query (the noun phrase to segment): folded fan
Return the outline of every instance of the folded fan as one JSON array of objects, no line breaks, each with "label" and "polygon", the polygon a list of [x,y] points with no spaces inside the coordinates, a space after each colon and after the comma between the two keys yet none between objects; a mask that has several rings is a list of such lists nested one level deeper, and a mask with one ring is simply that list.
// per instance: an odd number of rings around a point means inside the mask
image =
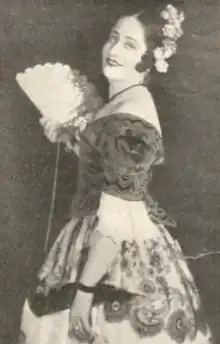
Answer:
[{"label": "folded fan", "polygon": [[71,69],[68,65],[64,65],[60,63],[47,63],[42,65],[37,65],[31,68],[27,68],[25,71],[16,75],[16,80],[22,89],[38,109],[43,117],[44,118],[53,123],[63,125],[70,122],[79,115],[79,108],[85,106],[86,100],[84,96],[86,92],[86,87],[92,87],[85,76],[80,74],[78,70]]}]

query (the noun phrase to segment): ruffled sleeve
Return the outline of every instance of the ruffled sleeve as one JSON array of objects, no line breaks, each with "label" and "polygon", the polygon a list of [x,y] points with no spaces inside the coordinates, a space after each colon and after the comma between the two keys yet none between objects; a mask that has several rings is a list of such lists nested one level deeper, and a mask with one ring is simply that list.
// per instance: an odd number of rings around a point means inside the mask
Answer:
[{"label": "ruffled sleeve", "polygon": [[93,143],[104,159],[112,160],[113,163],[117,161],[121,166],[128,166],[128,167],[143,163],[148,163],[147,155],[150,150],[154,156],[152,163],[157,164],[163,162],[163,152],[162,139],[156,128],[150,123],[130,114],[120,113],[116,114],[103,118],[94,122],[95,125],[90,128],[94,135],[95,133],[95,139]]},{"label": "ruffled sleeve", "polygon": [[99,153],[104,177],[103,190],[110,194],[130,200],[137,200],[144,199],[144,194],[147,189],[147,185],[151,179],[151,175],[150,171],[152,166],[163,162],[164,154],[162,140],[161,136],[155,127],[150,123],[130,114],[124,113],[117,113],[97,120],[89,127],[89,131],[86,133],[85,138],[93,147]]}]

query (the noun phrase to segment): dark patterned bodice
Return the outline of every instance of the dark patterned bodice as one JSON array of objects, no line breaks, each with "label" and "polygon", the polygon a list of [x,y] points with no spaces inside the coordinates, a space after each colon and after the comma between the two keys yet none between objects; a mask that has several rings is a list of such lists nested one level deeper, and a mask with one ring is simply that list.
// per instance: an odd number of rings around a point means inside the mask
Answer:
[{"label": "dark patterned bodice", "polygon": [[136,116],[124,113],[115,113],[96,120],[87,127],[81,135],[80,157],[80,161],[77,191],[72,208],[77,209],[78,214],[85,215],[85,212],[90,212],[98,207],[101,192],[105,192],[114,196],[133,201],[144,200],[147,192],[147,186],[151,178],[151,166],[163,162],[163,148],[161,136],[151,124],[141,119]]}]

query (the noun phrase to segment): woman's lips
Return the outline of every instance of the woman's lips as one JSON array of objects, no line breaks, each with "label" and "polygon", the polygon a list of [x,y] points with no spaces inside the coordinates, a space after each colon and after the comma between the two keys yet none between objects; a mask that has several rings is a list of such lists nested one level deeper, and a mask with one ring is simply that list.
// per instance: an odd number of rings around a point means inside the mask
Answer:
[{"label": "woman's lips", "polygon": [[109,66],[114,67],[123,66],[115,60],[111,59],[112,58],[107,58],[106,61]]}]

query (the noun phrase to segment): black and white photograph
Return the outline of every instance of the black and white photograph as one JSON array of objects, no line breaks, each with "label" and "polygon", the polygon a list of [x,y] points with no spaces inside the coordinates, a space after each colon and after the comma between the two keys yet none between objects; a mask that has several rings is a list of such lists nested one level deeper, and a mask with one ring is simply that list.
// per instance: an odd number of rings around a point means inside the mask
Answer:
[{"label": "black and white photograph", "polygon": [[8,0],[0,4],[0,157],[0,344],[218,344],[220,340],[220,85],[220,0],[132,0]]}]

